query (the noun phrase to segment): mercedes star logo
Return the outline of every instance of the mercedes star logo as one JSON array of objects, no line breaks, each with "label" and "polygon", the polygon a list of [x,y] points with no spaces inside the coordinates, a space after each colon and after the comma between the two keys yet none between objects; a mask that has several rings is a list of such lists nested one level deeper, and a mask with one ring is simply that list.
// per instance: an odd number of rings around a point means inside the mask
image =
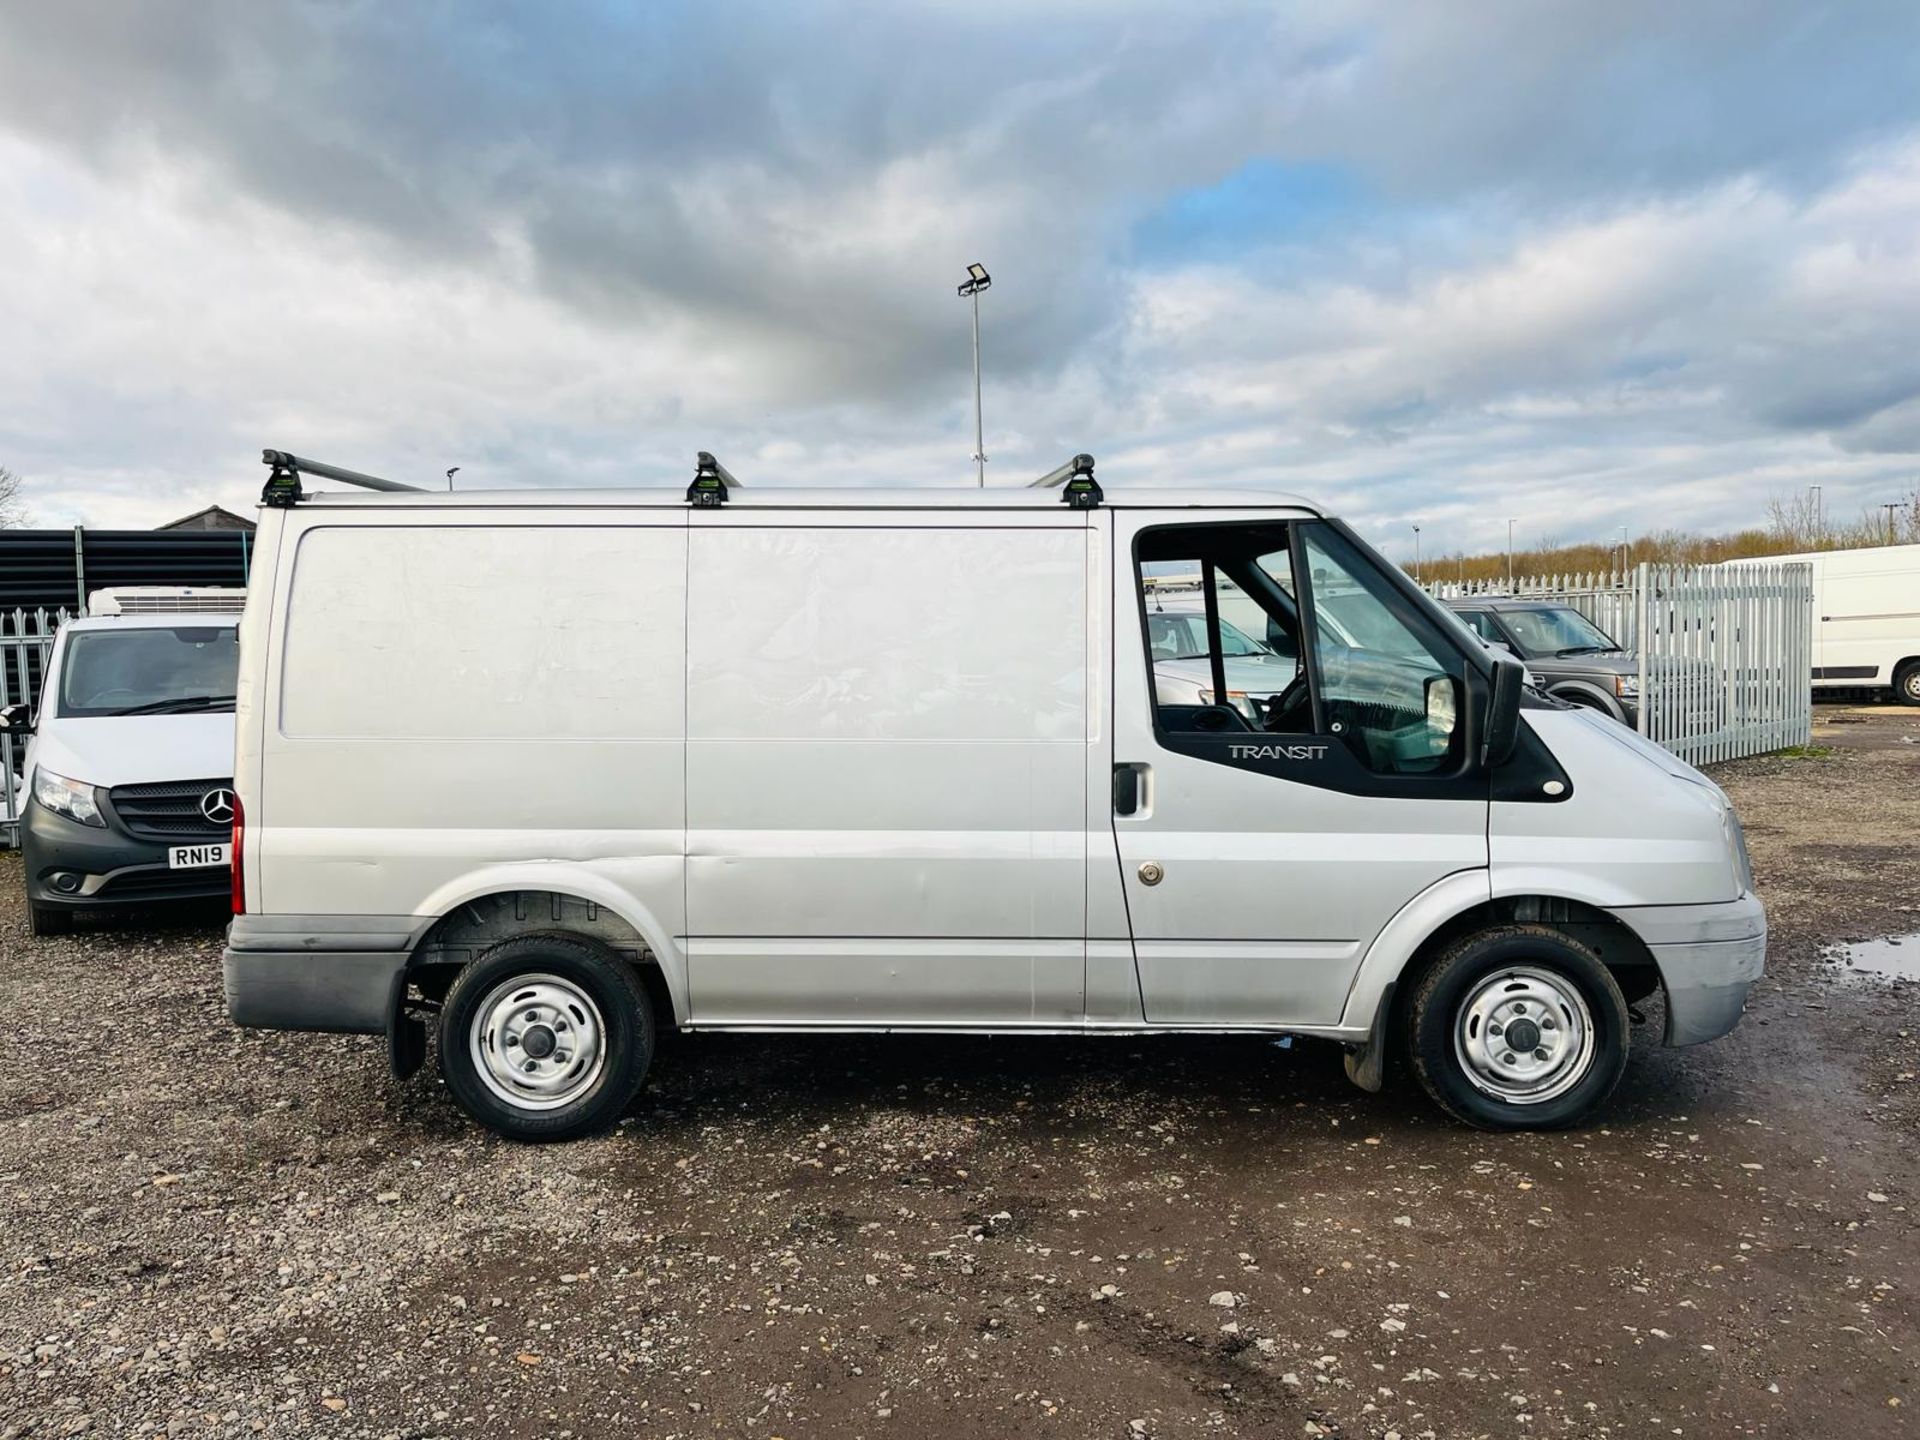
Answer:
[{"label": "mercedes star logo", "polygon": [[216,825],[230,825],[235,817],[235,795],[230,789],[218,788],[209,791],[201,798],[199,809],[205,820]]}]

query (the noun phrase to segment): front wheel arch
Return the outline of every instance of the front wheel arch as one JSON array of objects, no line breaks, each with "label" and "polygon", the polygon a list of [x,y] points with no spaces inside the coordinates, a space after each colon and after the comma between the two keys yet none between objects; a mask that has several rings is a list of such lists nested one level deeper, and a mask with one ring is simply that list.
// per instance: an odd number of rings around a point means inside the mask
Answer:
[{"label": "front wheel arch", "polygon": [[[1409,1061],[1404,1043],[1406,1010],[1426,973],[1449,948],[1466,937],[1505,926],[1540,925],[1564,934],[1596,952],[1630,1006],[1660,991],[1664,984],[1655,959],[1645,941],[1617,916],[1593,904],[1560,896],[1530,894],[1501,897],[1462,907],[1433,927],[1411,950],[1397,969],[1380,976],[1378,997],[1359,1012],[1358,1023],[1369,1027],[1369,1039],[1351,1045],[1347,1055],[1347,1073],[1360,1087],[1374,1092],[1384,1087],[1386,1075]],[[1347,1023],[1356,1023],[1352,1010]]]},{"label": "front wheel arch", "polygon": [[1549,685],[1546,693],[1552,697],[1580,707],[1594,710],[1607,715],[1615,720],[1625,724],[1625,711],[1615,698],[1596,687],[1582,682],[1568,682],[1560,685]]}]

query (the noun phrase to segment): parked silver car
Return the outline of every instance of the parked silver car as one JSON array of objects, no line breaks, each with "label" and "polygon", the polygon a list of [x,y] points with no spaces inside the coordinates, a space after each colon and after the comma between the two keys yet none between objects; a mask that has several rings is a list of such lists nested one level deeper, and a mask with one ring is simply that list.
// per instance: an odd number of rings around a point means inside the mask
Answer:
[{"label": "parked silver car", "polygon": [[1542,690],[1556,698],[1605,713],[1629,727],[1637,726],[1640,697],[1638,656],[1622,647],[1578,610],[1563,602],[1490,597],[1474,597],[1444,602],[1486,643],[1504,648],[1524,661]]}]

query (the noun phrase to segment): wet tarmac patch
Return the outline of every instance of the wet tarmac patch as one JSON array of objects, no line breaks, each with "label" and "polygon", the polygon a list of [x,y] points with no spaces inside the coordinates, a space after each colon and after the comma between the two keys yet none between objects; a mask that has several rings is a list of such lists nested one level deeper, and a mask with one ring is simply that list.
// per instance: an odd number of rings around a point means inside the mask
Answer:
[{"label": "wet tarmac patch", "polygon": [[1920,981],[1920,933],[1905,936],[1889,937],[1833,947],[1827,951],[1827,958],[1849,975],[1896,981]]}]

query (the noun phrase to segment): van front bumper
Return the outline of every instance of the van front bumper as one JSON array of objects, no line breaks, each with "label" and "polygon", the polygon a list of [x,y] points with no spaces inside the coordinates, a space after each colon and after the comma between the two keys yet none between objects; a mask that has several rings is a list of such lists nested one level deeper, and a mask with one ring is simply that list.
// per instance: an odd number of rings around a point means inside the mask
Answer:
[{"label": "van front bumper", "polygon": [[136,839],[114,825],[84,825],[28,799],[21,814],[20,839],[28,900],[34,907],[82,910],[179,900],[224,899],[230,894],[231,878],[227,865],[172,870],[167,863],[168,842]]},{"label": "van front bumper", "polygon": [[233,918],[223,959],[224,983],[229,1017],[237,1024],[252,1028],[349,1033],[386,1033],[400,1002],[417,922],[409,917],[283,916],[242,916]]},{"label": "van front bumper", "polygon": [[1664,985],[1667,1015],[1665,1041],[1670,1046],[1692,1045],[1717,1038],[1732,1030],[1741,1017],[1749,991],[1764,972],[1766,937],[1765,909],[1757,896],[1747,894],[1734,901],[1715,904],[1624,908],[1614,912],[1649,946]]}]

